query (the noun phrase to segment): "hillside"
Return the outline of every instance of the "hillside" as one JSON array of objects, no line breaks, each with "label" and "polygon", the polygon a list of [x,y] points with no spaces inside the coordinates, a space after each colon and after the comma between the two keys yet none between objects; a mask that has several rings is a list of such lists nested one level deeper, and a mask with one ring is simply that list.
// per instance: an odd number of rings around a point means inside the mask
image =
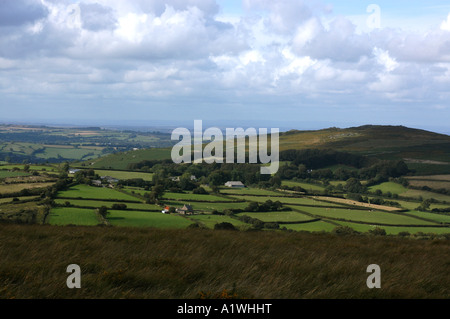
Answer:
[{"label": "hillside", "polygon": [[57,127],[22,125],[4,125],[0,124],[0,161],[5,161],[11,163],[20,163],[24,162],[35,163],[61,163],[67,161],[87,161],[115,152],[154,147],[167,147],[172,145],[169,134],[154,132],[141,132],[125,130],[115,130],[96,127]]},{"label": "hillside", "polygon": [[[280,151],[291,149],[330,149],[375,157],[381,159],[402,159],[407,163],[409,168],[423,174],[441,174],[450,173],[450,136],[401,126],[385,126],[365,125],[365,126],[346,128],[331,128],[313,131],[292,130],[280,134]],[[117,153],[100,158],[85,164],[97,168],[126,169],[129,163],[136,163],[143,160],[151,160],[170,159],[170,148],[163,149],[149,149]]]},{"label": "hillside", "polygon": [[[448,267],[448,254],[450,242],[446,240],[426,241],[374,236],[357,237],[328,234],[217,231],[201,229],[167,230],[150,228],[78,227],[65,227],[26,225],[0,225],[0,298],[172,298],[188,299],[209,298],[231,298],[235,293],[237,298],[293,299],[302,298],[450,298]],[[67,289],[65,285],[68,274],[64,270],[70,262],[79,264],[82,272],[82,289]],[[382,268],[382,289],[368,289],[366,285],[367,276],[366,267],[375,262]]]}]

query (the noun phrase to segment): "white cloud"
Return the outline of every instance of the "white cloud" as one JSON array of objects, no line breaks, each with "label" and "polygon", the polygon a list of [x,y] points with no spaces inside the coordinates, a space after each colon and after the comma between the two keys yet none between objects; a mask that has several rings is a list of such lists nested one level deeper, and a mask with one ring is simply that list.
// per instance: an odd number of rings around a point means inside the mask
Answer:
[{"label": "white cloud", "polygon": [[440,27],[442,31],[443,30],[446,31],[450,31],[450,13],[447,17],[447,19],[442,22]]},{"label": "white cloud", "polygon": [[395,59],[390,56],[388,51],[376,47],[373,49],[373,53],[375,57],[378,64],[382,65],[387,72],[391,72],[396,69],[399,65]]},{"label": "white cloud", "polygon": [[13,6],[18,15],[0,23],[0,78],[1,94],[16,94],[22,98],[35,93],[61,101],[67,96],[75,98],[113,97],[124,104],[131,99],[142,100],[143,105],[154,105],[145,99],[156,97],[170,99],[174,105],[185,105],[185,101],[205,101],[213,106],[224,100],[232,105],[241,103],[251,105],[266,104],[272,97],[277,105],[286,103],[292,110],[299,106],[300,97],[319,108],[328,104],[357,105],[364,97],[364,103],[376,102],[421,101],[426,100],[431,105],[446,105],[448,86],[450,82],[450,14],[444,22],[437,20],[435,30],[421,31],[382,28],[365,32],[349,17],[335,16],[317,2],[282,0],[243,0],[244,13],[231,19],[218,15],[219,10],[215,0],[136,0],[132,1],[112,0],[80,1],[20,0],[24,7]]}]

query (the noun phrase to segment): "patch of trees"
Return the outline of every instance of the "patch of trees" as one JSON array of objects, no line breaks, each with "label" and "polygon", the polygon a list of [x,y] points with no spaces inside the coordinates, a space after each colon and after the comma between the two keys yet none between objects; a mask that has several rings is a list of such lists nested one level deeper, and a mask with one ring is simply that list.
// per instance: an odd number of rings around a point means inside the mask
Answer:
[{"label": "patch of trees", "polygon": [[116,210],[125,210],[127,209],[127,205],[122,203],[116,203],[112,205],[111,209]]},{"label": "patch of trees", "polygon": [[99,177],[99,175],[95,173],[94,169],[84,169],[86,170],[81,170],[76,172],[73,177],[74,181],[75,181],[80,184],[90,184],[92,179],[98,179]]},{"label": "patch of trees", "polygon": [[249,204],[245,209],[245,211],[252,212],[262,212],[281,211],[289,211],[292,209],[288,207],[283,207],[282,202],[278,201],[267,200],[267,201],[263,203],[251,202]]}]

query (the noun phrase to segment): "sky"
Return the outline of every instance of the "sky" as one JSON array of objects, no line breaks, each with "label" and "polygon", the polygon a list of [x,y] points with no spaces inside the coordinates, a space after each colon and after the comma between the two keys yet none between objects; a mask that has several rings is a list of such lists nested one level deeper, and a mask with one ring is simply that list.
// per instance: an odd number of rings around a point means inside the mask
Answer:
[{"label": "sky", "polygon": [[0,0],[0,122],[45,124],[158,126],[191,125],[196,118],[209,126],[315,129],[330,127],[348,127],[368,124],[401,125],[450,134],[450,4],[446,1],[283,0],[75,0]]}]

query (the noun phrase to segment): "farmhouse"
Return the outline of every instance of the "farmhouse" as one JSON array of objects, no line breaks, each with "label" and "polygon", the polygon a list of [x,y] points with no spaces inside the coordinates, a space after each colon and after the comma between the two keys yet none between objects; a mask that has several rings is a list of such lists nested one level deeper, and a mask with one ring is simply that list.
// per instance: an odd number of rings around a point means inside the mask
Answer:
[{"label": "farmhouse", "polygon": [[79,169],[69,169],[68,172],[70,174],[74,174],[79,171],[81,170]]},{"label": "farmhouse", "polygon": [[100,180],[92,180],[92,185],[94,186],[101,187],[102,185],[102,181]]},{"label": "farmhouse", "polygon": [[163,210],[162,211],[163,214],[169,213],[170,207],[171,206],[165,206]]},{"label": "farmhouse", "polygon": [[243,188],[246,186],[240,181],[229,181],[224,184],[224,185],[228,187],[235,188]]},{"label": "farmhouse", "polygon": [[175,211],[178,213],[185,215],[192,214],[193,212],[192,206],[190,205],[185,204],[182,208],[179,208]]},{"label": "farmhouse", "polygon": [[101,176],[101,178],[100,176],[101,180],[105,180],[109,183],[116,183],[120,180],[115,178],[114,178],[110,176]]}]

